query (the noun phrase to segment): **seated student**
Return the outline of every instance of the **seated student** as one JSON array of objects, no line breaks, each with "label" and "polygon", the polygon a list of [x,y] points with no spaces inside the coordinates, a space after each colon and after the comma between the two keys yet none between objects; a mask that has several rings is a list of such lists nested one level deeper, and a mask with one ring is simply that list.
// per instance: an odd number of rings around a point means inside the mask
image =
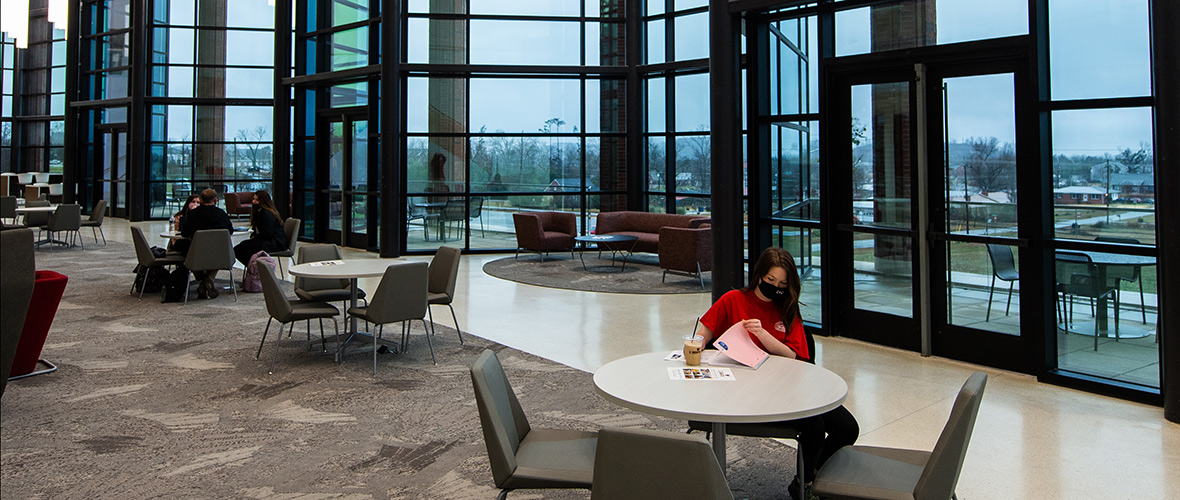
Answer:
[{"label": "seated student", "polygon": [[[700,319],[704,345],[709,345],[716,332],[723,332],[739,322],[743,325],[756,345],[769,354],[792,358],[810,360],[814,353],[809,352],[799,309],[801,283],[793,257],[785,249],[770,247],[761,253],[750,274],[751,281],[746,288],[728,291]],[[817,470],[841,447],[855,443],[859,435],[859,426],[852,414],[843,405],[822,414],[789,422],[800,432],[799,442],[804,464],[804,478],[795,478],[788,491],[798,491],[798,480],[809,486],[814,480]]]},{"label": "seated student", "polygon": [[[228,214],[217,205],[218,193],[212,189],[205,189],[199,195],[200,205],[189,210],[180,223],[180,233],[186,239],[178,240],[173,246],[173,250],[183,255],[187,255],[193,237],[197,231],[209,229],[226,229],[232,233],[233,226]],[[216,298],[219,294],[214,285],[214,281],[217,271],[194,273],[194,278],[201,281],[198,290],[198,298]]]},{"label": "seated student", "polygon": [[[188,196],[181,208],[173,217],[173,226],[169,227],[169,231],[178,231],[181,223],[190,210],[200,206],[200,201],[199,194],[193,194]],[[177,241],[183,241],[181,240],[171,240],[168,244],[168,250],[177,251],[175,247]]]},{"label": "seated student", "polygon": [[264,190],[259,190],[254,193],[250,218],[252,233],[251,238],[244,240],[234,247],[235,258],[245,266],[253,255],[260,251],[275,252],[286,250],[288,246],[287,237],[284,228],[283,220],[276,208],[272,199],[268,192]]}]

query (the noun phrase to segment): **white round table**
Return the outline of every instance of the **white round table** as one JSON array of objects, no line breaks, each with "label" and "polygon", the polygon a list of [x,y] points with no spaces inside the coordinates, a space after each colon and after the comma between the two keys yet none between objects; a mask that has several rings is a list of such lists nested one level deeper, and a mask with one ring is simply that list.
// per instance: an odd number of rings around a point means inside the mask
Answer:
[{"label": "white round table", "polygon": [[646,413],[675,419],[713,422],[713,449],[723,469],[725,465],[725,424],[785,421],[817,415],[838,407],[847,397],[847,384],[840,376],[826,369],[806,362],[771,355],[757,370],[742,366],[721,365],[716,367],[733,369],[734,381],[672,380],[667,373],[669,367],[683,368],[683,361],[665,361],[668,350],[627,357],[608,363],[595,372],[593,379],[597,393],[618,405]]}]

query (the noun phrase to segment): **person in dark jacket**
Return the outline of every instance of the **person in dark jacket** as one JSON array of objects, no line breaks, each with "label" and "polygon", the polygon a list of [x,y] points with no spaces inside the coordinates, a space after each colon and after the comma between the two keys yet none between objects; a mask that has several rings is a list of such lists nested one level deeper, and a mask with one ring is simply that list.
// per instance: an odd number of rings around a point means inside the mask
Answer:
[{"label": "person in dark jacket", "polygon": [[[212,189],[205,189],[199,194],[201,205],[188,211],[188,214],[181,219],[180,226],[181,235],[184,239],[177,241],[173,246],[173,250],[186,256],[196,231],[210,229],[225,229],[231,233],[233,232],[233,226],[228,214],[217,205],[218,193]],[[214,298],[218,296],[218,292],[214,286],[214,281],[217,271],[209,272],[193,272],[194,278],[201,281],[198,290],[198,298]]]},{"label": "person in dark jacket", "polygon": [[288,246],[283,219],[279,214],[269,193],[264,190],[259,190],[254,193],[250,218],[252,231],[251,238],[241,242],[234,248],[236,259],[245,266],[253,255],[260,251],[275,252],[286,250]]}]

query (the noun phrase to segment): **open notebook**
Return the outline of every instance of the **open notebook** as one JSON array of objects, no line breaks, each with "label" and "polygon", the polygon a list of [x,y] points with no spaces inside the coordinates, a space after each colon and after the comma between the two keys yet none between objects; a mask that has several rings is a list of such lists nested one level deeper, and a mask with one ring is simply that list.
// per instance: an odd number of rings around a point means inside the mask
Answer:
[{"label": "open notebook", "polygon": [[717,351],[706,351],[702,357],[702,361],[711,365],[740,364],[757,369],[770,355],[761,350],[753,341],[740,321],[732,326],[713,342]]}]

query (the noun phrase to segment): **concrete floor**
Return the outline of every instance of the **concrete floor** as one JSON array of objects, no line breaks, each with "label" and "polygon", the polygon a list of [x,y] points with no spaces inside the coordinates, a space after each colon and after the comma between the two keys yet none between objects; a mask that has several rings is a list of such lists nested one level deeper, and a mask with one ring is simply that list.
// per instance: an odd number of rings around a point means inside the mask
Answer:
[{"label": "concrete floor", "polygon": [[[818,363],[845,378],[850,389],[846,404],[862,425],[861,444],[932,449],[960,386],[972,371],[984,371],[990,377],[958,487],[959,499],[1180,498],[1180,425],[1164,421],[1162,409],[1039,383],[1031,376],[991,369],[840,338],[820,338],[817,345]],[[524,285],[486,276],[481,265],[502,255],[463,256],[454,306],[463,331],[590,372],[610,361],[637,353],[678,348],[679,337],[692,330],[695,319],[710,306],[709,294],[629,295],[566,291]],[[130,242],[127,221],[107,219],[107,238]],[[446,309],[436,307],[435,320],[454,327]],[[1070,333],[1079,354],[1092,338]],[[165,223],[141,223],[151,229],[147,234],[158,234]],[[373,258],[373,254],[348,251],[345,258]],[[362,280],[361,288],[374,289],[377,280]],[[1115,350],[1103,344],[1098,353]]]}]

